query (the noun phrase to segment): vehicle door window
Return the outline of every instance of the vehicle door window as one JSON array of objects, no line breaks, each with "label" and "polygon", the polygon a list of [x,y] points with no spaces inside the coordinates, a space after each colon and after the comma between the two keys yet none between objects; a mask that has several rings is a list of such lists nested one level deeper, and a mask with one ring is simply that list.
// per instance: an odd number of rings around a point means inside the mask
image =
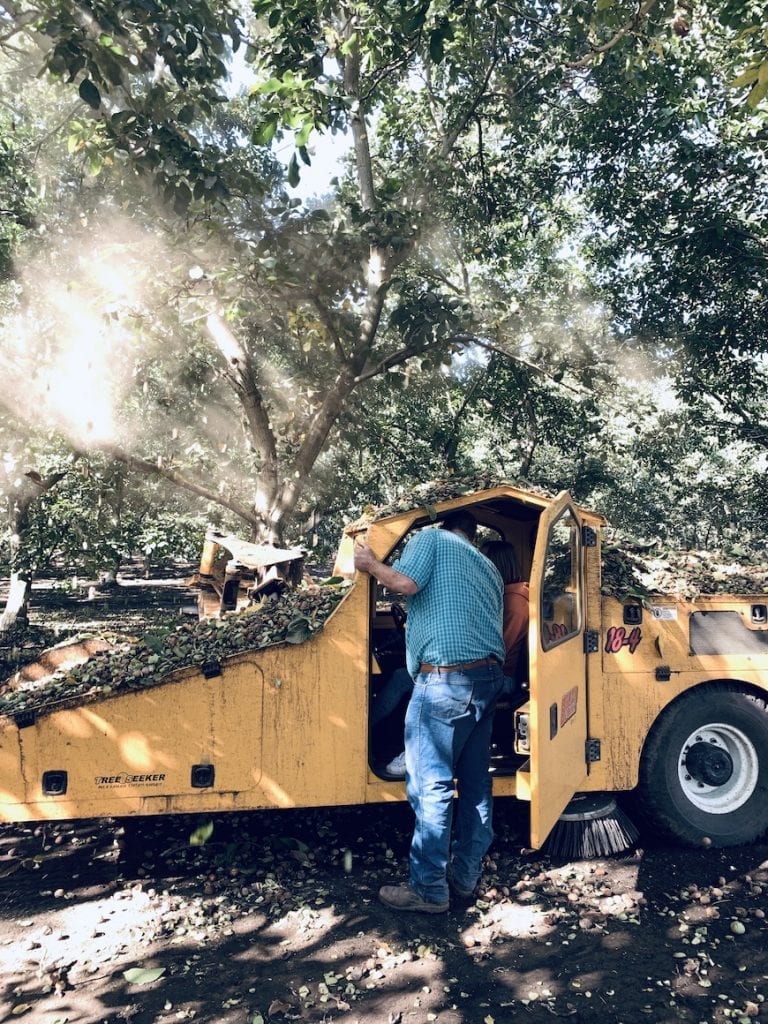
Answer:
[{"label": "vehicle door window", "polygon": [[582,619],[581,568],[581,533],[580,524],[570,509],[566,508],[550,529],[542,581],[541,602],[541,645],[545,651],[580,632]]}]

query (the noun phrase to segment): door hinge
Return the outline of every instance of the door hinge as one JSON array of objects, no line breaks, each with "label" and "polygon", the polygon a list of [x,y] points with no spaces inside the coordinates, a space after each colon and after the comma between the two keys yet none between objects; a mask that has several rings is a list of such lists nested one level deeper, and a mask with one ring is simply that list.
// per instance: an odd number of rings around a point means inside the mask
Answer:
[{"label": "door hinge", "polygon": [[586,762],[591,763],[596,762],[601,760],[601,740],[592,738],[586,741],[585,752]]},{"label": "door hinge", "polygon": [[582,547],[595,547],[597,543],[597,533],[593,527],[585,525],[582,528]]},{"label": "door hinge", "polygon": [[598,631],[592,630],[585,630],[583,636],[583,649],[585,654],[596,653],[599,649],[599,635]]}]

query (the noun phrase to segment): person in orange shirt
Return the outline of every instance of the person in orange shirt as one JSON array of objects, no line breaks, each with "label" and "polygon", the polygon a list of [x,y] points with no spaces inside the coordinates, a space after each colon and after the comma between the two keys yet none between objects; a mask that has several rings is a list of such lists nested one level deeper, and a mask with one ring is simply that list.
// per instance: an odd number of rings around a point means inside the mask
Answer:
[{"label": "person in orange shirt", "polygon": [[527,634],[529,618],[529,583],[521,581],[513,546],[505,541],[486,541],[481,548],[481,552],[495,565],[501,576],[504,584],[503,605],[503,636],[506,652],[503,669],[505,678],[505,692],[510,693],[518,691],[526,673],[524,655],[527,651]]}]

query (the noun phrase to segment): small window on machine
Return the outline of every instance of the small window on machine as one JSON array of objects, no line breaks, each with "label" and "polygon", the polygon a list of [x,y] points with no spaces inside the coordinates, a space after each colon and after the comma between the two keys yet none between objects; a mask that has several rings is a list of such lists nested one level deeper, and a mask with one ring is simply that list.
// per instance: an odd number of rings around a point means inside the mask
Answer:
[{"label": "small window on machine", "polygon": [[727,611],[694,612],[689,619],[691,653],[695,655],[731,655],[768,654],[768,631],[751,629],[746,620],[746,616],[735,610]]}]

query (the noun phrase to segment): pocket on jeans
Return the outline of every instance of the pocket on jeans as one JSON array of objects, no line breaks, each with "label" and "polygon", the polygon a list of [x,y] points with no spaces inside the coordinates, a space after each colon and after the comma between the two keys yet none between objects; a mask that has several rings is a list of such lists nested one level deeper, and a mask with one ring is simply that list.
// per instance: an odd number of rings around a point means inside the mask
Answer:
[{"label": "pocket on jeans", "polygon": [[440,721],[449,722],[461,717],[467,713],[472,700],[472,688],[467,686],[452,686],[442,681],[435,684],[431,683],[425,687],[424,706],[430,715]]}]

